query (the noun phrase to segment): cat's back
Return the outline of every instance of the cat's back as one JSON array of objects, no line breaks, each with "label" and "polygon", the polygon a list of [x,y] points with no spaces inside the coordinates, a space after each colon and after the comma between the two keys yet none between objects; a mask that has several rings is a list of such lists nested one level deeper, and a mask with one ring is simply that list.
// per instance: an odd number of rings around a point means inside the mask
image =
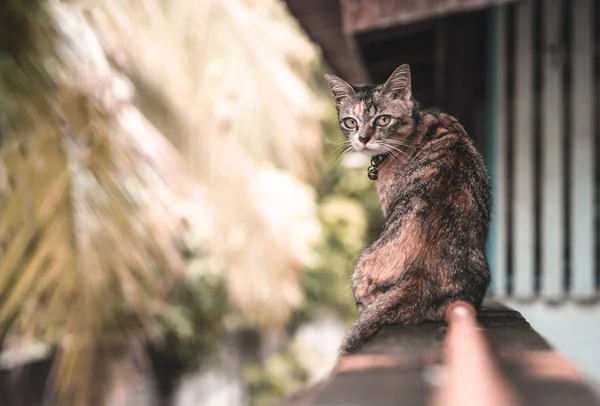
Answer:
[{"label": "cat's back", "polygon": [[435,112],[423,116],[415,131],[413,142],[418,148],[404,170],[400,183],[395,190],[387,223],[394,222],[413,213],[431,220],[446,219],[450,216],[455,218],[460,217],[471,219],[470,223],[476,222],[481,230],[487,228],[491,212],[491,191],[489,175],[482,156],[456,118],[445,113]]},{"label": "cat's back", "polygon": [[458,158],[467,158],[469,157],[478,159],[483,163],[481,155],[477,150],[463,127],[456,118],[448,114],[441,112],[434,112],[424,115],[415,129],[414,142],[420,146],[417,158],[424,158],[425,155],[437,152],[443,152]]},{"label": "cat's back", "polygon": [[477,149],[463,127],[456,118],[448,114],[440,112],[433,112],[423,116],[415,131],[413,143],[417,145],[417,150],[407,166],[403,177],[406,183],[410,183],[412,179],[419,180],[419,183],[426,182],[444,181],[454,183],[464,183],[465,187],[478,185],[489,189],[490,180],[483,157]]}]

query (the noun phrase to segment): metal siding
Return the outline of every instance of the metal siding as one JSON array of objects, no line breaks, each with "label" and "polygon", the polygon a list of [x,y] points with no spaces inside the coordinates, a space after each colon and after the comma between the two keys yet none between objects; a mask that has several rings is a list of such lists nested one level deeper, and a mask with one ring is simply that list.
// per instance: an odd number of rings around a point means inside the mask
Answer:
[{"label": "metal siding", "polygon": [[493,195],[493,214],[487,253],[492,273],[492,287],[495,298],[505,298],[507,294],[507,249],[506,244],[507,238],[507,207],[508,177],[507,145],[506,78],[507,43],[506,38],[506,7],[500,6],[491,10],[491,37],[490,70],[490,129],[488,134],[492,148],[488,148],[488,162],[492,179]]},{"label": "metal siding", "polygon": [[533,135],[533,30],[532,24],[533,10],[533,1],[526,1],[516,4],[516,40],[515,71],[516,75],[515,98],[513,105],[515,121],[513,151],[515,167],[514,176],[514,197],[512,249],[513,253],[514,285],[514,295],[521,299],[529,299],[533,297],[535,224],[534,223],[534,176]]},{"label": "metal siding", "polygon": [[542,209],[541,218],[541,291],[543,298],[551,300],[557,300],[563,297],[565,263],[564,250],[565,239],[564,202],[564,173],[562,164],[565,158],[563,154],[564,108],[564,99],[562,77],[564,69],[564,60],[559,53],[562,48],[562,34],[563,15],[561,11],[561,0],[546,0],[543,4],[543,58],[542,73],[543,77],[542,104],[542,184],[541,205]]},{"label": "metal siding", "polygon": [[593,34],[593,0],[575,0],[570,2],[574,8],[572,15],[573,43],[571,58],[573,64],[571,80],[572,85],[571,122],[571,233],[571,292],[577,299],[587,299],[595,294],[594,207],[594,145],[593,141],[594,121],[593,113],[594,93]]}]

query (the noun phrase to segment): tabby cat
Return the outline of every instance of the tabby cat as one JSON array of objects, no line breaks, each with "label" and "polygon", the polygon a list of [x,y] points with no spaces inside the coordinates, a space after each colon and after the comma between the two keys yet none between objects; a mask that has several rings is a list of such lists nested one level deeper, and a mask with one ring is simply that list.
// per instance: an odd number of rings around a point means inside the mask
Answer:
[{"label": "tabby cat", "polygon": [[491,195],[489,175],[481,155],[456,119],[444,113],[419,114],[417,103],[412,97],[410,67],[404,64],[395,70],[384,85],[354,87],[333,74],[325,76],[335,101],[341,130],[356,151],[363,152],[373,158],[367,175],[374,180],[384,215],[383,228],[380,237],[362,253],[354,270],[352,288],[359,315],[341,347],[341,356],[354,352],[385,324],[409,324],[443,320],[446,308],[454,301],[465,300],[479,309],[490,281],[489,267],[484,253],[491,213]]}]

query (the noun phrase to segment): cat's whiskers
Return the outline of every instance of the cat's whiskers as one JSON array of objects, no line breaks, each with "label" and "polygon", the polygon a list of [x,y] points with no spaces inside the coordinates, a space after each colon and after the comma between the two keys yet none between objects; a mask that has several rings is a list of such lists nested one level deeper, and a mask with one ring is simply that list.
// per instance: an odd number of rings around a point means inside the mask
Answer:
[{"label": "cat's whiskers", "polygon": [[388,143],[396,145],[414,149],[416,147],[405,141],[392,139],[386,139],[385,142]]},{"label": "cat's whiskers", "polygon": [[336,145],[338,145],[336,149],[336,157],[340,157],[338,156],[343,153],[344,150],[348,148],[348,146],[351,146],[351,144],[349,140],[346,140],[338,144]]},{"label": "cat's whiskers", "polygon": [[384,142],[385,143],[391,146],[393,146],[397,148],[406,149],[411,149],[415,150],[416,146],[404,140],[392,139],[385,139]]},{"label": "cat's whiskers", "polygon": [[330,141],[328,141],[330,144],[338,146],[336,148],[336,150],[339,150],[344,147],[351,143],[350,142],[349,140],[344,140],[344,141],[337,143],[333,143]]},{"label": "cat's whiskers", "polygon": [[384,145],[382,148],[385,152],[389,154],[394,158],[401,160],[402,158],[402,156],[395,150],[390,146],[388,145]]},{"label": "cat's whiskers", "polygon": [[393,156],[397,156],[397,153],[393,150],[391,146],[387,145],[384,141],[376,141],[371,144],[371,148],[376,151],[377,151],[377,154],[389,154]]},{"label": "cat's whiskers", "polygon": [[354,149],[351,143],[349,141],[347,146],[346,144],[338,155],[336,159],[335,165],[339,165],[342,161],[345,156]]},{"label": "cat's whiskers", "polygon": [[384,154],[390,154],[394,153],[393,155],[397,157],[399,157],[397,153],[394,151],[393,146],[389,145],[386,144],[386,140],[378,140],[380,141],[375,141],[370,144],[371,150],[375,152],[379,155],[383,153]]},{"label": "cat's whiskers", "polygon": [[324,139],[328,144],[333,145],[338,147],[340,146],[349,143],[349,140],[347,139],[339,142],[335,142],[330,140],[326,138]]},{"label": "cat's whiskers", "polygon": [[384,143],[381,144],[390,151],[396,153],[396,156],[400,158],[400,157],[409,158],[409,154],[405,151],[398,147],[387,143],[388,140]]}]

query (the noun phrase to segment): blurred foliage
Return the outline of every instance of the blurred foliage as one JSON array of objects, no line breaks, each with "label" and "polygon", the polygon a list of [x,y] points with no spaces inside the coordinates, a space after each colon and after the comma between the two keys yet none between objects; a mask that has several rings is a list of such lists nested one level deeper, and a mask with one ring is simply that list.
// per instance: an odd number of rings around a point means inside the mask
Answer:
[{"label": "blurred foliage", "polygon": [[167,348],[171,351],[171,355],[184,362],[185,369],[191,369],[196,368],[214,358],[214,345],[219,339],[223,332],[221,326],[222,320],[230,310],[226,287],[223,278],[215,275],[204,275],[175,287],[170,293],[170,301],[172,305],[156,314],[157,323],[160,327],[161,333]]},{"label": "blurred foliage", "polygon": [[[312,189],[304,183],[315,178],[321,159],[321,100],[313,90],[314,49],[277,0],[77,1],[5,1],[0,6],[0,284],[0,327],[14,337],[39,340],[58,349],[57,388],[65,404],[91,405],[93,376],[110,358],[99,358],[102,347],[141,347],[145,341],[164,340],[186,361],[205,357],[216,342],[224,320],[228,327],[279,328],[303,300],[298,269],[311,263],[307,255],[320,231]],[[194,251],[189,245],[202,245],[204,250]]]},{"label": "blurred foliage", "polygon": [[[321,315],[332,312],[349,324],[356,318],[356,312],[351,290],[351,276],[358,257],[366,245],[378,236],[382,215],[374,184],[366,175],[366,166],[352,167],[344,164],[343,148],[345,139],[339,129],[335,109],[331,101],[325,109],[323,124],[325,136],[324,141],[325,169],[319,182],[315,185],[318,193],[319,219],[323,229],[322,239],[315,251],[317,259],[311,266],[304,267],[301,276],[301,281],[305,299],[302,306],[293,314],[291,329],[303,322],[313,320]],[[309,383],[310,373],[306,360],[310,355],[291,341],[284,351],[262,360],[251,363],[245,374],[251,396],[252,405],[274,405],[279,400]],[[319,67],[315,72],[320,78],[326,69]],[[324,93],[329,92],[322,87]]]},{"label": "blurred foliage", "polygon": [[323,123],[325,135],[324,149],[325,153],[326,169],[321,180],[317,185],[319,208],[319,214],[324,236],[321,244],[317,250],[320,260],[316,266],[305,268],[302,281],[306,299],[304,306],[296,314],[297,320],[310,319],[325,310],[335,310],[344,320],[349,321],[355,317],[355,307],[351,292],[351,277],[355,263],[364,247],[378,235],[378,229],[382,219],[381,210],[373,183],[366,175],[366,167],[350,167],[343,165],[345,156],[340,156],[343,149],[345,139],[339,129],[335,109],[331,102]]},{"label": "blurred foliage", "polygon": [[127,82],[111,70],[94,35],[81,16],[54,3],[7,1],[0,6],[0,27],[5,20],[18,31],[28,33],[24,38],[14,37],[14,46],[2,49],[0,71],[1,167],[0,196],[0,329],[25,340],[38,340],[58,349],[55,369],[57,388],[49,388],[49,394],[57,393],[65,404],[90,405],[99,395],[92,384],[93,377],[108,370],[107,359],[108,349],[141,347],[145,341],[153,339],[156,322],[155,313],[170,312],[169,292],[184,278],[186,265],[177,244],[183,233],[179,203],[189,198],[190,184],[177,153],[130,104]]},{"label": "blurred foliage", "polygon": [[[187,171],[197,182],[206,201],[204,207],[191,215],[194,221],[203,225],[210,235],[210,248],[224,278],[235,310],[241,314],[240,321],[256,328],[278,328],[286,323],[291,313],[302,301],[297,269],[306,261],[294,250],[305,237],[294,232],[304,225],[318,222],[302,186],[297,184],[315,178],[321,159],[321,102],[315,93],[311,73],[317,49],[306,38],[278,0],[177,0],[171,1],[145,0],[131,2],[104,0],[88,11],[86,17],[112,66],[132,80],[136,90],[135,104],[172,143],[183,157]],[[261,180],[273,169],[285,174],[289,179],[270,184]],[[278,191],[287,184],[286,192],[295,194],[285,205],[278,198]]]},{"label": "blurred foliage", "polygon": [[[97,357],[103,347],[141,345],[148,341],[162,341],[191,367],[210,356],[223,328],[282,329],[331,311],[348,321],[355,315],[349,280],[361,249],[376,235],[381,216],[373,185],[363,168],[349,168],[339,156],[343,140],[323,78],[318,52],[278,0],[142,0],[127,3],[119,0],[37,1],[7,0],[0,5],[0,301],[0,329],[16,337],[39,340],[58,349],[57,380],[65,404],[90,406],[95,372],[111,359]],[[247,374],[254,404],[280,397],[305,382],[309,374],[301,359],[307,356],[291,345],[287,351],[248,368]]]},{"label": "blurred foliage", "polygon": [[244,370],[244,374],[251,397],[250,402],[250,406],[261,406],[274,405],[283,397],[303,387],[306,383],[309,377],[309,372],[300,361],[303,353],[294,346],[290,346],[286,352],[271,356],[264,360],[249,363]]}]

